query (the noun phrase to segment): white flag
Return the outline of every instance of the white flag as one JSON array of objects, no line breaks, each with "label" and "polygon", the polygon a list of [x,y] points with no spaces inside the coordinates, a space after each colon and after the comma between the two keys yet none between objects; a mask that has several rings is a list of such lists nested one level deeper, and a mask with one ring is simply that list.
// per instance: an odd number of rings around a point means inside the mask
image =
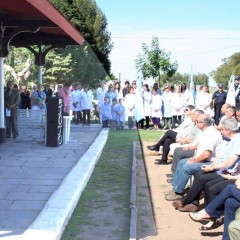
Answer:
[{"label": "white flag", "polygon": [[235,106],[235,93],[234,82],[235,76],[233,75],[232,74],[228,83],[228,90],[227,94],[226,103],[228,103],[232,106]]}]

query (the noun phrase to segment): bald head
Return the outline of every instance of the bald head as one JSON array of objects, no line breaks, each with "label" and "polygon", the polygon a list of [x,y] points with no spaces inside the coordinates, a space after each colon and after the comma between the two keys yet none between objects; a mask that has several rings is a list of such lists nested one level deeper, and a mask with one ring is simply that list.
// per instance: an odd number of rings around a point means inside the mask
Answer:
[{"label": "bald head", "polygon": [[212,125],[212,117],[211,119],[210,115],[203,113],[204,114],[200,114],[197,118],[198,128],[202,130],[203,130],[208,127]]}]

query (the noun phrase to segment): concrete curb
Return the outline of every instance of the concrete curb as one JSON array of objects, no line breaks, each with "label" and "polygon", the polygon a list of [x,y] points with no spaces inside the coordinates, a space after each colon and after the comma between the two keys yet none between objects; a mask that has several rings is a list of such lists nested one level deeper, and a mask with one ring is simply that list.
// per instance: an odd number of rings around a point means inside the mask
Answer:
[{"label": "concrete curb", "polygon": [[82,192],[84,189],[91,175],[104,147],[107,140],[108,134],[109,131],[104,129],[100,133],[96,139],[83,156],[79,160],[73,168],[69,173],[64,179],[62,183],[59,187],[54,193],[49,200],[37,218],[24,233],[23,235],[19,236],[12,237],[11,239],[37,240],[39,239],[56,240],[60,239],[63,232],[78,202]]},{"label": "concrete curb", "polygon": [[136,141],[134,141],[133,144],[133,155],[132,172],[131,185],[130,204],[131,213],[130,226],[130,233],[129,240],[136,240],[137,238],[137,202],[136,198],[137,198],[136,194],[137,190],[137,183],[136,179],[137,177],[136,160]]}]

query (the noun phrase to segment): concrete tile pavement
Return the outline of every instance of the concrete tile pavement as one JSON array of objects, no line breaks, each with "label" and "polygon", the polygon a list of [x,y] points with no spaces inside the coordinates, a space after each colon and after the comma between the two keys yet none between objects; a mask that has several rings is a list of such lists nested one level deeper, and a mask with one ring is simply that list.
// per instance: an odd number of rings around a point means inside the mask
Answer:
[{"label": "concrete tile pavement", "polygon": [[57,147],[47,147],[44,143],[42,137],[42,129],[38,128],[33,129],[25,127],[20,129],[20,135],[18,139],[7,139],[6,143],[0,145],[0,238],[5,239],[45,239],[49,240],[54,239],[59,239],[66,223],[70,217],[87,182],[90,177],[96,163],[107,140],[108,130],[102,130],[101,125],[94,125],[87,127],[72,125],[70,140],[68,144]]}]

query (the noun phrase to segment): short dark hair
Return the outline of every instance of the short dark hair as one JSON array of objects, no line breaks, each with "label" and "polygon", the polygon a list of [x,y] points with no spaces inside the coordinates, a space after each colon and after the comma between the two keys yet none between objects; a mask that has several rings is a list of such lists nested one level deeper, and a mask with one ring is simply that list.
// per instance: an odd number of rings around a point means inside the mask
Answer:
[{"label": "short dark hair", "polygon": [[187,108],[191,111],[192,110],[196,108],[192,105],[187,105],[186,108]]}]

